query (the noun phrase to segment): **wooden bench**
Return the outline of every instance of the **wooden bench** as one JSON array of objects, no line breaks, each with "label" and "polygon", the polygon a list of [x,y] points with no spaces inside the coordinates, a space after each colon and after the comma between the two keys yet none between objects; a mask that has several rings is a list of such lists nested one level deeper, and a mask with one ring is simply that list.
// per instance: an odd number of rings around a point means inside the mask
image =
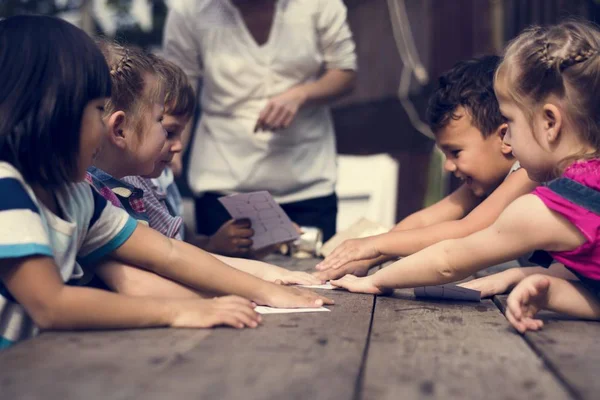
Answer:
[{"label": "wooden bench", "polygon": [[[477,303],[415,300],[411,290],[399,290],[389,297],[351,294],[343,291],[326,291],[336,302],[329,313],[309,313],[266,315],[260,328],[240,331],[226,328],[209,330],[161,329],[86,332],[49,332],[0,352],[0,399],[75,399],[375,399],[596,399],[600,397],[600,380],[594,380],[600,362],[600,348],[595,341],[600,331],[600,323],[567,320],[551,314],[543,331],[520,336],[511,328],[501,312],[506,295]],[[270,261],[292,269],[310,271],[316,260],[299,260],[280,257]]]}]

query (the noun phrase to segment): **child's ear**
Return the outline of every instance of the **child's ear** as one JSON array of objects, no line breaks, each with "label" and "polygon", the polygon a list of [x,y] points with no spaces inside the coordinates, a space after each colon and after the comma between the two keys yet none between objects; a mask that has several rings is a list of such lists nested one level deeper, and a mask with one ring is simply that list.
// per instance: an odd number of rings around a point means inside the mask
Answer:
[{"label": "child's ear", "polygon": [[508,125],[506,123],[502,123],[497,129],[495,133],[498,136],[502,143],[501,146],[501,152],[505,155],[509,155],[512,153],[512,149],[511,145],[507,143],[504,139],[508,129]]},{"label": "child's ear", "polygon": [[542,108],[542,113],[541,117],[542,121],[542,133],[544,138],[550,143],[554,143],[559,137],[562,126],[562,116],[561,112],[558,107],[550,103],[546,103]]},{"label": "child's ear", "polygon": [[110,143],[118,147],[123,149],[127,147],[125,135],[125,130],[126,114],[122,111],[116,111],[108,117],[107,124],[109,138],[108,139]]}]

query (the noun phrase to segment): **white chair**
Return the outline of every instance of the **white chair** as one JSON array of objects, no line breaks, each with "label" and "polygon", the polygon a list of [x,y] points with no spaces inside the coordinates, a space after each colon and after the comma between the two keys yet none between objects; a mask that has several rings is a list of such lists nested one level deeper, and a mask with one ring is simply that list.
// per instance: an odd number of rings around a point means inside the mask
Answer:
[{"label": "white chair", "polygon": [[399,168],[398,162],[385,153],[371,156],[338,156],[338,178],[336,189],[339,200],[337,222],[337,232],[346,229],[359,219],[364,217],[385,227],[390,228],[396,223],[397,191]]}]

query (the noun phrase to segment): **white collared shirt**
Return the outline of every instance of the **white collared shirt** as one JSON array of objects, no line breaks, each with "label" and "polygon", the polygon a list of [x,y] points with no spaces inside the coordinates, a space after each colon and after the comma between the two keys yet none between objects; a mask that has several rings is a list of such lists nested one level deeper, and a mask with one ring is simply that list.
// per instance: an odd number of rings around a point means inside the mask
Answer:
[{"label": "white collared shirt", "polygon": [[258,45],[248,30],[238,9],[228,0],[182,0],[174,2],[168,17],[165,30],[164,49],[166,57],[177,63],[192,79],[203,78],[203,87],[201,96],[202,116],[195,133],[189,175],[190,188],[197,194],[208,191],[228,193],[268,190],[279,203],[286,203],[333,194],[336,177],[335,150],[335,136],[329,107],[322,105],[309,105],[302,108],[288,129],[276,132],[253,133],[259,113],[271,98],[297,85],[317,80],[325,69],[356,70],[355,46],[346,19],[346,8],[341,0],[281,0],[277,2],[272,29],[268,41],[262,46]]}]

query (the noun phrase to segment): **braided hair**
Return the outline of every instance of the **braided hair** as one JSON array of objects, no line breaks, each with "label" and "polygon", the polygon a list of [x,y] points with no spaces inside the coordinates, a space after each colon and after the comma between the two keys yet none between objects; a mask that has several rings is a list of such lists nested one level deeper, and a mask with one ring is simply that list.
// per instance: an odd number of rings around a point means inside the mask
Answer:
[{"label": "braided hair", "polygon": [[586,22],[568,21],[557,25],[545,27],[535,26],[524,31],[507,46],[503,61],[496,72],[495,83],[496,93],[516,102],[525,113],[532,125],[534,110],[548,100],[551,95],[560,99],[568,120],[573,126],[575,132],[598,152],[584,157],[597,157],[600,153],[600,85],[600,32],[596,26]]},{"label": "braided hair", "polygon": [[[105,115],[110,115],[117,111],[121,110],[132,116],[128,121],[137,131],[141,131],[142,113],[154,104],[163,102],[163,89],[164,83],[155,67],[153,58],[147,53],[137,47],[127,47],[115,42],[104,39],[99,39],[98,44],[109,66],[112,85],[112,91],[110,100],[105,107]],[[149,80],[150,75],[158,79]],[[148,85],[149,81],[153,84]]]}]

